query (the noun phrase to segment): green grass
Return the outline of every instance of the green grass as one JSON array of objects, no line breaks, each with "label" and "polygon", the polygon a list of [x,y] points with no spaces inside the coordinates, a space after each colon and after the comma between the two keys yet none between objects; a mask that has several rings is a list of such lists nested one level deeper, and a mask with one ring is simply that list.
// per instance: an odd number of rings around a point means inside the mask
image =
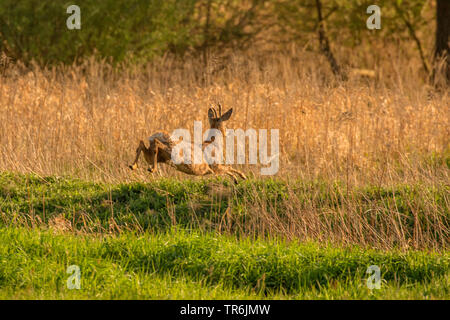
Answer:
[{"label": "green grass", "polygon": [[[214,232],[226,230],[230,233],[241,235],[300,238],[309,238],[320,233],[329,238],[347,238],[353,242],[381,247],[412,245],[416,247],[435,247],[446,248],[448,244],[450,224],[449,196],[450,190],[448,185],[422,185],[364,186],[348,190],[342,182],[310,181],[294,181],[289,183],[273,179],[245,181],[234,187],[229,181],[218,178],[195,180],[158,179],[148,183],[136,182],[125,184],[110,184],[89,182],[67,177],[42,177],[4,172],[0,174],[0,225],[14,225],[31,226],[50,223],[55,217],[62,217],[69,221],[73,229],[94,232],[110,232],[112,227],[122,230],[137,231],[151,230],[155,232],[169,229],[174,225]],[[296,225],[291,235],[286,230],[286,225]],[[310,215],[307,221],[301,221],[296,217]],[[321,224],[321,230],[310,229],[317,224]]]},{"label": "green grass", "polygon": [[[0,298],[43,299],[51,298],[88,299],[280,299],[318,298],[337,299],[449,299],[449,254],[445,253],[415,251],[403,252],[391,251],[387,252],[353,247],[343,248],[312,243],[302,243],[244,239],[239,240],[225,236],[175,230],[157,234],[146,233],[138,235],[128,232],[118,236],[105,236],[62,234],[33,229],[15,228],[1,229],[0,236]],[[367,267],[375,264],[381,268],[382,288],[371,290],[366,287]],[[81,290],[69,290],[66,285],[69,276],[66,272],[67,266],[77,264],[81,271]]]},{"label": "green grass", "polygon": [[[261,180],[248,180],[235,186],[221,178],[192,180],[159,179],[146,183],[110,184],[89,182],[67,177],[43,177],[4,172],[0,174],[0,298],[35,299],[446,299],[450,298],[448,236],[449,219],[448,186],[424,185],[365,186],[347,190],[341,182]],[[68,290],[66,283],[69,276],[65,271],[70,264],[81,267],[81,290]],[[370,265],[379,265],[383,281],[381,289],[369,290],[366,271]],[[387,238],[400,227],[404,238],[382,245],[375,240]],[[304,234],[291,232],[289,228],[307,229],[317,226]],[[421,236],[423,241],[414,249],[412,244]],[[343,242],[335,241],[334,235],[342,235]]]}]

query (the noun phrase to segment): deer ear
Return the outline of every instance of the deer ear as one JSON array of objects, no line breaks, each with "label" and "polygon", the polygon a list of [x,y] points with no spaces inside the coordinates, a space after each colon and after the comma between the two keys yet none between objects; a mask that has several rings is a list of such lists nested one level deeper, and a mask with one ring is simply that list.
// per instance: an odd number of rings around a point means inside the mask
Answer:
[{"label": "deer ear", "polygon": [[226,113],[222,115],[220,119],[221,121],[225,121],[229,119],[231,117],[233,109],[231,109],[233,108],[229,109]]},{"label": "deer ear", "polygon": [[215,113],[213,109],[211,108],[209,108],[208,112],[208,116],[210,119],[214,119],[215,117]]}]

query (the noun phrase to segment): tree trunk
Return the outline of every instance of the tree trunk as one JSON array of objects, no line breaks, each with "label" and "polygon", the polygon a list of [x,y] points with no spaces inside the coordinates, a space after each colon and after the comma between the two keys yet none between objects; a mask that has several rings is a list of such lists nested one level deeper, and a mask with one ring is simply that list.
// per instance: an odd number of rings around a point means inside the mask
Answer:
[{"label": "tree trunk", "polygon": [[335,58],[331,50],[327,36],[325,31],[324,20],[322,16],[322,6],[320,0],[316,0],[316,7],[318,18],[318,30],[320,49],[330,64],[333,73],[341,79],[346,80],[346,75],[342,71]]},{"label": "tree trunk", "polygon": [[450,0],[437,0],[437,4],[436,21],[437,23],[436,28],[435,51],[435,57],[436,65],[443,60],[440,59],[445,59],[443,63],[442,68],[443,69],[439,68],[447,80],[447,82],[450,82],[450,49],[449,45],[450,37]]}]

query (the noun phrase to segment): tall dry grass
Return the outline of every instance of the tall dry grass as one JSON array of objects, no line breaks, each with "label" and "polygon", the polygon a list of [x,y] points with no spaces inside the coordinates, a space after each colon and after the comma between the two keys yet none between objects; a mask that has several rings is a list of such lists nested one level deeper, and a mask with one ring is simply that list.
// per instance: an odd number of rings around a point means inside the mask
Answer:
[{"label": "tall dry grass", "polygon": [[[449,172],[449,91],[436,91],[424,84],[418,73],[420,62],[406,59],[394,48],[386,47],[382,58],[367,63],[375,69],[376,79],[367,79],[352,75],[346,83],[333,79],[325,60],[313,53],[294,48],[282,53],[248,52],[215,59],[205,68],[195,56],[182,61],[167,57],[141,67],[115,68],[104,61],[88,60],[82,65],[40,69],[36,67],[25,69],[18,64],[10,66],[0,78],[0,170],[62,175],[112,182],[153,179],[164,175],[182,179],[191,177],[162,166],[159,172],[150,175],[147,171],[130,172],[126,165],[133,160],[138,141],[159,130],[171,131],[177,128],[193,128],[193,120],[202,120],[205,127],[207,109],[211,103],[221,102],[224,108],[233,107],[234,113],[227,125],[232,128],[280,129],[281,163],[277,177],[287,180],[296,179],[325,181],[329,203],[322,202],[319,188],[313,188],[299,198],[292,195],[299,192],[289,186],[287,200],[271,208],[267,197],[255,191],[246,206],[249,215],[244,226],[231,216],[230,225],[236,225],[247,234],[285,234],[290,238],[313,239],[376,245],[387,248],[400,244],[406,246],[413,242],[416,247],[446,247],[448,240],[448,196],[438,203],[428,189],[438,186],[439,190],[448,190]],[[402,216],[395,203],[363,199],[365,194],[350,191],[363,185],[388,186],[411,183],[418,190],[414,199],[404,194],[415,220]],[[258,177],[259,167],[243,166],[243,170]],[[343,183],[346,188],[334,189],[335,180]]]},{"label": "tall dry grass", "polygon": [[[143,171],[135,175],[127,171],[126,165],[132,161],[138,141],[159,130],[171,131],[177,128],[193,128],[193,120],[202,120],[206,127],[206,110],[211,103],[221,102],[224,108],[233,107],[235,112],[227,125],[233,128],[280,129],[281,163],[278,176],[311,178],[344,179],[348,184],[383,183],[390,181],[413,182],[421,180],[448,181],[448,168],[444,165],[449,152],[449,92],[435,92],[425,85],[416,74],[419,64],[414,68],[394,50],[385,53],[386,59],[375,66],[377,79],[363,79],[353,76],[347,83],[333,80],[323,59],[311,53],[296,49],[283,54],[236,54],[205,69],[195,57],[184,62],[166,58],[140,68],[115,69],[109,64],[92,59],[79,66],[61,67],[44,70],[37,68],[25,70],[12,66],[0,80],[0,169],[43,174],[68,174],[82,177],[117,181],[151,178]],[[170,170],[162,169],[162,175],[184,176]],[[258,173],[258,169],[247,165],[246,170]]]}]

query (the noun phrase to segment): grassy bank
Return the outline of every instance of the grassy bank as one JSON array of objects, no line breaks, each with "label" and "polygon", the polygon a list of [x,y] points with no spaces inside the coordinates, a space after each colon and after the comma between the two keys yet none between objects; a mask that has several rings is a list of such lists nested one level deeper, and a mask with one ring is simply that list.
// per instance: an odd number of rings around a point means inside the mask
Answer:
[{"label": "grassy bank", "polygon": [[[93,182],[67,177],[27,175],[5,172],[0,174],[0,298],[45,299],[315,299],[449,299],[449,275],[448,232],[449,226],[448,185],[401,184],[383,187],[367,186],[349,189],[339,182],[319,181],[248,180],[235,185],[219,178],[188,180],[165,179],[117,184]],[[367,288],[367,267],[377,265],[381,272],[381,290]],[[67,289],[69,265],[78,265],[81,271],[81,290]]]},{"label": "grassy bank", "polygon": [[155,180],[147,183],[135,182],[118,184],[96,183],[67,177],[24,175],[4,172],[0,174],[0,224],[4,226],[42,226],[64,231],[96,233],[119,233],[127,231],[140,232],[146,231],[159,232],[176,226],[190,229],[234,235],[238,237],[258,237],[324,241],[329,241],[346,245],[355,244],[383,249],[431,248],[441,250],[448,248],[450,219],[449,204],[449,186],[444,184],[429,185],[425,184],[398,184],[382,187],[370,185],[351,188],[338,181],[319,181],[247,180],[235,186],[227,180],[216,179],[178,180],[172,178]]},{"label": "grassy bank", "polygon": [[[434,299],[449,298],[449,253],[411,251],[406,252],[370,250],[354,246],[346,248],[312,243],[265,241],[255,239],[237,240],[232,237],[173,230],[158,234],[143,233],[139,235],[129,232],[116,236],[75,235],[68,233],[2,227],[0,234],[0,298],[52,298],[163,299],[167,298],[188,299],[250,299],[254,298],[289,299],[307,298],[364,299],[395,299],[399,298]],[[370,265],[379,265],[381,272],[382,284],[379,290],[368,290],[366,283],[368,276],[365,272]],[[70,275],[65,272],[69,265],[79,265],[81,273],[81,290],[69,290],[66,284]]]}]

